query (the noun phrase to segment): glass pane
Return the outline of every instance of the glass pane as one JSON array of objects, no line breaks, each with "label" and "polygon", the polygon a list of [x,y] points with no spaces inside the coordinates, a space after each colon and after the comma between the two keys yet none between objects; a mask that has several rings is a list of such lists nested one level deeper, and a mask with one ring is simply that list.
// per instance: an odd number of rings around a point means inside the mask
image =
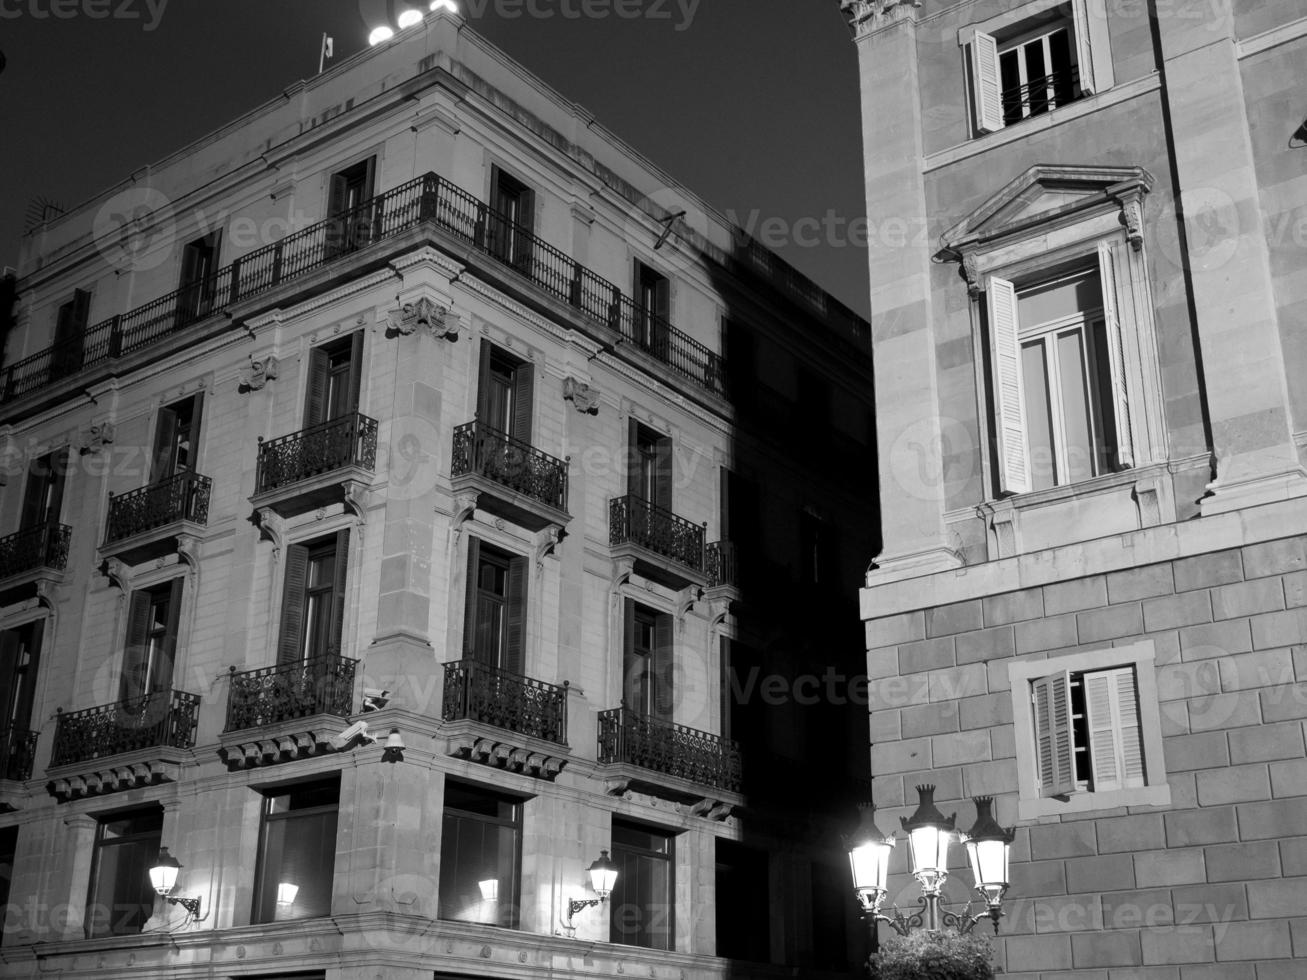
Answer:
[{"label": "glass pane", "polygon": [[1098,320],[1093,325],[1093,341],[1091,347],[1091,356],[1094,362],[1094,369],[1092,373],[1091,404],[1093,412],[1094,429],[1097,434],[1095,474],[1114,471],[1120,467],[1117,450],[1118,442],[1113,406],[1114,402],[1112,378],[1107,345],[1109,341],[1104,321]]},{"label": "glass pane", "polygon": [[159,812],[112,821],[118,837],[107,838],[108,824],[102,824],[101,840],[96,850],[95,870],[86,921],[87,934],[92,937],[138,934],[152,914],[156,897],[147,872],[159,852],[163,812]]},{"label": "glass pane", "polygon": [[260,869],[258,922],[277,921],[330,915],[336,841],[337,812],[333,809],[266,821],[264,847]]},{"label": "glass pane", "polygon": [[[518,886],[520,878],[520,832],[516,824],[505,824],[459,811],[447,810],[443,819],[439,904],[439,918],[493,924],[515,928],[518,922]],[[465,804],[497,809],[504,802],[484,793],[480,804],[468,799],[475,791],[464,789],[460,798]]]},{"label": "glass pane", "polygon": [[1022,363],[1029,458],[1033,490],[1044,489],[1055,485],[1057,476],[1052,437],[1052,422],[1046,362],[1043,341],[1022,345]]},{"label": "glass pane", "polygon": [[304,784],[293,787],[283,793],[267,797],[267,813],[273,815],[323,806],[336,806],[339,795],[339,784],[335,778],[327,781]]},{"label": "glass pane", "polygon": [[1062,105],[1072,100],[1075,81],[1071,57],[1069,32],[1064,29],[1055,32],[1048,38],[1050,65],[1055,105]]},{"label": "glass pane", "polygon": [[1067,471],[1061,483],[1076,482],[1093,476],[1095,452],[1090,418],[1089,391],[1086,381],[1086,359],[1083,334],[1078,330],[1060,333],[1057,338],[1058,364],[1065,443],[1064,449]]},{"label": "glass pane", "polygon": [[1097,271],[1093,270],[1070,277],[1066,277],[1028,289],[1023,289],[1018,298],[1018,317],[1023,330],[1032,330],[1046,324],[1098,310],[1102,308],[1102,292]]},{"label": "glass pane", "polygon": [[1044,48],[1044,39],[1040,38],[1023,46],[1023,50],[1026,58],[1026,72],[1028,89],[1029,113],[1033,115],[1047,111],[1048,105],[1046,77],[1047,69]]},{"label": "glass pane", "polygon": [[666,858],[628,849],[617,844],[618,827],[615,823],[612,859],[620,869],[610,901],[610,941],[656,949],[670,949],[672,940],[672,875],[670,861]]}]

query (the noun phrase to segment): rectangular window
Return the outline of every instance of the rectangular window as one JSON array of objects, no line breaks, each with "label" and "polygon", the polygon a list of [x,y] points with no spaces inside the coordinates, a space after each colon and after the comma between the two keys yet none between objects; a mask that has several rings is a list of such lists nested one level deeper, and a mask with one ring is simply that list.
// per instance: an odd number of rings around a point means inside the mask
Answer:
[{"label": "rectangular window", "polygon": [[532,238],[534,229],[535,195],[524,183],[496,166],[492,166],[491,195],[491,214],[487,217],[486,244],[491,253],[505,262],[529,273],[533,253]]},{"label": "rectangular window", "polygon": [[517,674],[524,674],[528,570],[529,560],[526,556],[514,555],[486,544],[476,537],[468,537],[468,585],[464,637],[464,657]]},{"label": "rectangular window", "polygon": [[1076,483],[1133,465],[1119,323],[1115,310],[1115,284],[1110,247],[1100,246],[1097,266],[1074,270],[1023,286],[993,275],[987,282],[987,306],[999,444],[1000,490],[1017,493]]},{"label": "rectangular window", "polygon": [[1041,660],[1019,660],[1009,665],[1017,741],[1020,816],[1066,813],[1119,806],[1152,805],[1170,801],[1163,766],[1152,643],[1147,641],[1127,646]]},{"label": "rectangular window", "polygon": [[68,469],[68,449],[64,448],[32,460],[26,477],[20,527],[24,530],[49,524],[58,523],[61,517],[65,480]]},{"label": "rectangular window", "polygon": [[1041,115],[1090,94],[1108,89],[1114,82],[1106,20],[1101,6],[1089,0],[1071,0],[1071,17],[1064,15],[1065,4],[1052,6],[1036,16],[1001,17],[980,26],[966,43],[975,127],[979,133],[993,132],[1031,117]]},{"label": "rectangular window", "polygon": [[669,361],[670,323],[670,282],[668,278],[642,262],[636,259],[634,279],[635,315],[633,342],[660,360]]},{"label": "rectangular window", "polygon": [[179,473],[195,471],[198,442],[204,395],[200,393],[160,409],[157,417],[151,467],[151,484],[160,483]]},{"label": "rectangular window", "polygon": [[159,852],[163,826],[163,810],[157,806],[143,809],[99,818],[94,847],[93,864],[85,923],[88,938],[138,934],[153,912],[156,896],[147,874]]},{"label": "rectangular window", "polygon": [[612,826],[612,858],[619,870],[610,902],[610,942],[664,950],[674,949],[674,907],[673,836],[667,832],[614,819]]},{"label": "rectangular window", "polygon": [[183,249],[177,306],[177,320],[183,324],[193,322],[207,315],[213,309],[216,296],[217,276],[219,262],[221,231],[217,230],[186,244]]},{"label": "rectangular window", "polygon": [[89,308],[91,293],[76,288],[71,299],[60,305],[57,315],[51,354],[50,370],[51,382],[75,373],[81,369],[84,357],[84,335],[89,322]]},{"label": "rectangular window", "polygon": [[439,918],[493,924],[516,929],[519,923],[522,825],[522,805],[519,799],[450,780],[446,782],[441,847],[439,895]]},{"label": "rectangular window", "polygon": [[18,921],[10,923],[7,918],[13,881],[19,828],[15,826],[0,828],[0,930],[4,930],[2,934],[8,935],[8,929],[18,929]]},{"label": "rectangular window", "polygon": [[[671,511],[672,503],[672,439],[650,429],[631,419],[629,423],[628,444],[628,494],[662,509]],[[632,521],[639,515],[632,513]]]},{"label": "rectangular window", "polygon": [[839,581],[837,536],[832,526],[816,514],[806,508],[800,511],[798,524],[800,549],[800,579],[803,584],[828,588],[837,586]]},{"label": "rectangular window", "polygon": [[531,443],[533,402],[533,365],[482,339],[481,343],[477,400],[477,420],[485,426],[527,444]]},{"label": "rectangular window", "polygon": [[625,706],[638,714],[667,722],[672,721],[674,699],[673,684],[674,669],[673,618],[671,614],[659,612],[627,598],[624,602],[624,650],[623,669]]},{"label": "rectangular window", "polygon": [[[29,731],[31,726],[45,620],[37,619],[10,629],[0,630],[0,712],[0,728],[8,730]],[[0,778],[11,778],[4,772],[0,772]]]},{"label": "rectangular window", "polygon": [[769,856],[767,852],[718,837],[715,842],[716,854],[716,944],[716,955],[725,958],[764,963],[771,961],[769,924],[771,919],[769,877]]},{"label": "rectangular window", "polygon": [[346,597],[349,530],[342,530],[331,536],[306,543],[293,544],[288,546],[280,633],[278,647],[278,664],[311,662],[327,669],[327,659],[340,655]]},{"label": "rectangular window", "polygon": [[339,340],[313,348],[310,353],[305,415],[305,427],[311,427],[358,411],[361,385],[363,331],[357,331]]},{"label": "rectangular window", "polygon": [[170,691],[173,678],[183,584],[183,578],[176,578],[167,583],[148,589],[131,592],[123,671],[120,686],[119,702],[136,704],[146,695]]},{"label": "rectangular window", "polygon": [[375,200],[375,156],[369,158],[332,175],[329,182],[327,212],[329,218],[325,233],[325,256],[330,258],[357,250],[370,244],[379,237],[382,217],[380,202]]},{"label": "rectangular window", "polygon": [[264,796],[252,923],[260,923],[325,916],[331,913],[332,892],[339,797],[339,778],[334,778],[266,791]]}]

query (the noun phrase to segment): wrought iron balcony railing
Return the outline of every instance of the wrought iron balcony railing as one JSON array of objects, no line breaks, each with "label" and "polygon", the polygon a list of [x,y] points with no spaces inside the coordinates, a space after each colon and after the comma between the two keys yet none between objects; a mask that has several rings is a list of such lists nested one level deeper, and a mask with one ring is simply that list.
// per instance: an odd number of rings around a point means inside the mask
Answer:
[{"label": "wrought iron balcony railing", "polygon": [[207,524],[208,512],[212,485],[210,478],[191,472],[182,472],[160,482],[132,491],[117,495],[111,495],[107,521],[106,544],[118,541],[181,521],[189,521],[202,525]]},{"label": "wrought iron balcony railing", "polygon": [[474,421],[459,426],[454,429],[451,476],[478,475],[560,511],[567,511],[568,464],[482,422]]},{"label": "wrought iron balcony railing", "polygon": [[179,691],[161,691],[133,699],[58,715],[50,766],[57,767],[86,762],[137,750],[166,747],[188,749],[194,746],[200,700],[199,696]]},{"label": "wrought iron balcony railing", "polygon": [[0,780],[25,781],[31,778],[38,734],[34,731],[11,727],[0,731]]},{"label": "wrought iron balcony railing", "polygon": [[70,526],[54,523],[50,523],[22,530],[0,539],[0,579],[44,568],[62,571],[66,567],[71,533]]},{"label": "wrought iron balcony railing", "polygon": [[738,586],[735,545],[729,541],[717,541],[707,545],[705,552],[705,571],[707,575],[709,587],[730,586]]},{"label": "wrought iron balcony railing", "polygon": [[1005,124],[1011,124],[1031,116],[1047,112],[1067,104],[1081,97],[1078,67],[1073,66],[1068,69],[1047,74],[1024,84],[1005,89],[1001,94]]},{"label": "wrought iron balcony railing", "polygon": [[544,291],[595,322],[620,331],[623,337],[699,386],[721,395],[726,391],[722,357],[662,320],[651,330],[650,319],[618,287],[442,177],[428,173],[233,261],[202,281],[189,283],[140,307],[88,326],[79,338],[48,347],[5,367],[0,374],[0,402],[7,403],[81,373],[154,346],[172,335],[214,315],[229,312],[233,306],[312,273],[345,256],[352,255],[429,222],[484,254],[500,260]]},{"label": "wrought iron balcony railing", "polygon": [[481,662],[469,659],[445,663],[443,719],[449,721],[467,719],[487,724],[497,728],[566,746],[567,685],[557,686],[497,668]]},{"label": "wrought iron balcony railing", "polygon": [[356,412],[342,415],[294,433],[266,441],[259,439],[255,494],[277,490],[311,478],[350,466],[357,466],[370,471],[375,467],[378,431],[378,421]]},{"label": "wrought iron balcony railing", "polygon": [[707,732],[641,715],[625,707],[600,711],[598,733],[598,762],[603,763],[627,763],[651,771],[732,792],[739,792],[741,784],[741,760],[738,743]]},{"label": "wrought iron balcony railing", "polygon": [[703,573],[705,565],[705,529],[636,495],[628,495],[610,500],[610,545],[634,544],[676,562],[697,573]]},{"label": "wrought iron balcony railing", "polygon": [[243,672],[231,671],[225,732],[260,727],[323,713],[347,718],[352,713],[354,680],[357,661],[336,655],[322,657]]}]

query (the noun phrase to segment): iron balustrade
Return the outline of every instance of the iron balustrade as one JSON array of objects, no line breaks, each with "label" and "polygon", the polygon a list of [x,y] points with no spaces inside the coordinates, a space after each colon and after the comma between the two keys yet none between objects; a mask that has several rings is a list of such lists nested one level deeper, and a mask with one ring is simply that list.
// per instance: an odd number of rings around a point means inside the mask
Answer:
[{"label": "iron balustrade", "polygon": [[137,750],[168,747],[180,749],[194,748],[200,696],[174,690],[157,692],[131,699],[69,713],[58,713],[50,766],[57,767],[87,762]]},{"label": "iron balustrade", "polygon": [[0,376],[3,386],[0,402],[8,403],[81,372],[152,347],[184,329],[219,314],[228,314],[232,307],[429,222],[484,254],[497,258],[538,287],[595,322],[619,331],[623,339],[663,362],[694,383],[717,394],[726,393],[723,358],[672,325],[643,312],[620,288],[472,195],[434,173],[428,173],[239,258],[200,281],[188,283],[137,308],[85,327],[81,336],[44,349],[6,366]]},{"label": "iron balustrade", "polygon": [[289,720],[323,714],[347,717],[352,713],[354,684],[357,661],[337,655],[326,656],[242,672],[231,668],[225,732],[261,727]]},{"label": "iron balustrade", "polygon": [[466,719],[487,724],[500,729],[566,746],[567,706],[567,683],[557,686],[504,670],[482,662],[469,659],[445,663],[443,718],[446,722]]},{"label": "iron balustrade", "polygon": [[14,727],[9,727],[0,732],[0,780],[25,781],[31,778],[38,735],[37,732]]},{"label": "iron balustrade", "polygon": [[707,575],[709,587],[738,585],[735,545],[729,541],[718,541],[707,545],[705,553],[705,571]]},{"label": "iron balustrade", "polygon": [[71,534],[70,526],[54,523],[48,523],[19,531],[0,539],[0,579],[43,568],[62,570],[66,568]]},{"label": "iron balustrade", "polygon": [[568,488],[568,463],[534,448],[529,444],[485,423],[473,421],[456,427],[453,438],[451,477],[470,475],[481,476],[516,492],[561,511],[566,511]]},{"label": "iron balustrade", "polygon": [[636,495],[632,494],[610,500],[610,544],[615,546],[628,543],[637,545],[678,563],[697,573],[703,573],[705,566],[705,526],[695,524]]},{"label": "iron balustrade", "polygon": [[598,762],[603,763],[626,763],[666,775],[732,792],[739,792],[741,785],[741,758],[737,742],[714,734],[642,715],[624,706],[599,712],[598,741]]},{"label": "iron balustrade", "polygon": [[283,488],[313,477],[351,466],[358,466],[370,471],[375,467],[378,431],[378,421],[354,411],[290,434],[267,441],[259,438],[255,494]]},{"label": "iron balustrade", "polygon": [[1028,83],[1003,90],[1001,96],[1005,123],[1011,124],[1034,115],[1042,114],[1074,101],[1080,97],[1078,68],[1074,66],[1065,70],[1051,73],[1032,80]]},{"label": "iron balustrade", "polygon": [[110,497],[107,525],[106,544],[118,541],[181,521],[189,521],[202,525],[207,523],[212,484],[210,478],[186,470],[155,484]]}]

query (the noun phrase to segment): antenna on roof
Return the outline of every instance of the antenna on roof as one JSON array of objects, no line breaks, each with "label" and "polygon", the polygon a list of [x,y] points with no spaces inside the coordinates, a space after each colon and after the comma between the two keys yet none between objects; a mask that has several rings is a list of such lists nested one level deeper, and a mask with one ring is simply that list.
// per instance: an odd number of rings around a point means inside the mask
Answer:
[{"label": "antenna on roof", "polygon": [[24,232],[28,232],[47,221],[61,216],[66,213],[66,209],[57,203],[42,195],[30,199],[26,208]]},{"label": "antenna on roof", "polygon": [[656,252],[667,240],[672,232],[676,222],[688,213],[683,209],[673,214],[671,214],[660,220],[664,225],[664,229],[654,246]]},{"label": "antenna on roof", "polygon": [[320,51],[319,74],[323,72],[326,59],[334,58],[334,38],[325,33],[322,36],[322,42]]}]

